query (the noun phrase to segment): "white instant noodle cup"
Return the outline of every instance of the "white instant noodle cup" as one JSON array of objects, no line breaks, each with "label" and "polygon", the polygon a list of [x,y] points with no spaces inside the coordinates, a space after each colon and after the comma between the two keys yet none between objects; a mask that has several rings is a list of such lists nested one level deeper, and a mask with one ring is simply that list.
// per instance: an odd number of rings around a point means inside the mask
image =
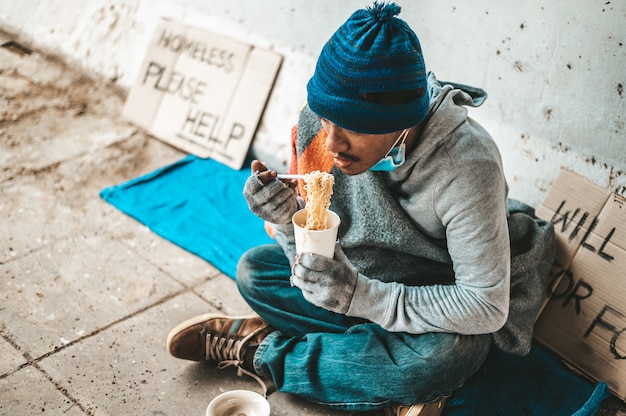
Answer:
[{"label": "white instant noodle cup", "polygon": [[232,390],[221,394],[215,397],[208,406],[206,412],[206,416],[270,416],[270,407],[268,401],[261,395],[255,392],[246,390]]},{"label": "white instant noodle cup", "polygon": [[324,256],[329,258],[333,258],[340,220],[339,215],[327,209],[327,224],[328,228],[323,230],[309,230],[305,229],[307,212],[305,208],[295,213],[292,218],[292,222],[294,226],[294,230],[296,249],[297,254],[306,252]]}]

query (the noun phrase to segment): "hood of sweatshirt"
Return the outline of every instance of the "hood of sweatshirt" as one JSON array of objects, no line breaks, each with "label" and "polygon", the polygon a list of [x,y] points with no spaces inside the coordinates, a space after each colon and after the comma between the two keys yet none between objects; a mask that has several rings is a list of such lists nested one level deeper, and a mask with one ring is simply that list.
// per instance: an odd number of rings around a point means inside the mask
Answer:
[{"label": "hood of sweatshirt", "polygon": [[446,137],[462,124],[468,120],[468,107],[478,107],[483,104],[487,97],[487,93],[483,89],[462,84],[438,80],[433,72],[428,73],[428,89],[430,100],[429,113],[423,124],[423,128],[420,135],[417,146],[407,155],[406,163],[394,171],[391,176],[397,179],[407,176],[420,158],[431,151],[434,146],[438,145],[442,138]]}]

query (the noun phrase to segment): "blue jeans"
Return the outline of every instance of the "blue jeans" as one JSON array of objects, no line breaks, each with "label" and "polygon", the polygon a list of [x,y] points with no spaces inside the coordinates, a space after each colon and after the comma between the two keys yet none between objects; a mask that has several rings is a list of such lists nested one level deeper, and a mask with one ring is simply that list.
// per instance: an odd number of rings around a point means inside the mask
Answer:
[{"label": "blue jeans", "polygon": [[279,391],[291,393],[337,409],[348,410],[365,410],[381,408],[396,404],[410,404],[434,401],[460,387],[483,363],[491,346],[491,335],[463,335],[447,333],[414,334],[390,332],[371,322],[335,313],[318,307],[305,300],[298,288],[290,285],[291,266],[279,245],[265,245],[251,249],[241,257],[237,272],[237,285],[246,302],[276,330],[264,339],[254,357],[255,370],[262,377],[271,378]]}]

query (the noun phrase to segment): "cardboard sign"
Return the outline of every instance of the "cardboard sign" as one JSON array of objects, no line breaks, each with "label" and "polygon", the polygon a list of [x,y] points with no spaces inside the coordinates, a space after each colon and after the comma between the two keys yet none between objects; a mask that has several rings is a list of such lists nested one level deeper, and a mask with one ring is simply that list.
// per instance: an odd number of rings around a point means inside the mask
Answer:
[{"label": "cardboard sign", "polygon": [[554,183],[541,207],[537,211],[538,217],[553,222],[557,238],[557,255],[551,271],[552,280],[546,295],[546,301],[535,328],[535,339],[563,358],[582,373],[597,381],[606,382],[614,394],[622,399],[626,400],[626,197],[613,193],[564,168]]},{"label": "cardboard sign", "polygon": [[123,115],[158,138],[174,146],[203,158],[210,157],[235,169],[241,169],[282,61],[282,56],[267,50],[262,50],[226,37],[168,20],[161,20],[150,43],[136,83],[131,90],[124,106]]}]

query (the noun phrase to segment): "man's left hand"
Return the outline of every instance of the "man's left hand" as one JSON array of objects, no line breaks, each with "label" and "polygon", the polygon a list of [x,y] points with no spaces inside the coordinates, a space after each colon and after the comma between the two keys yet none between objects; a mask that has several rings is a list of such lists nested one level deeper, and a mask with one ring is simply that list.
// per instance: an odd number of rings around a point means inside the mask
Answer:
[{"label": "man's left hand", "polygon": [[292,270],[291,282],[293,286],[300,288],[306,300],[322,308],[338,313],[345,314],[349,308],[357,282],[358,270],[352,265],[339,245],[337,244],[333,259],[309,253],[304,253],[297,255]]}]

